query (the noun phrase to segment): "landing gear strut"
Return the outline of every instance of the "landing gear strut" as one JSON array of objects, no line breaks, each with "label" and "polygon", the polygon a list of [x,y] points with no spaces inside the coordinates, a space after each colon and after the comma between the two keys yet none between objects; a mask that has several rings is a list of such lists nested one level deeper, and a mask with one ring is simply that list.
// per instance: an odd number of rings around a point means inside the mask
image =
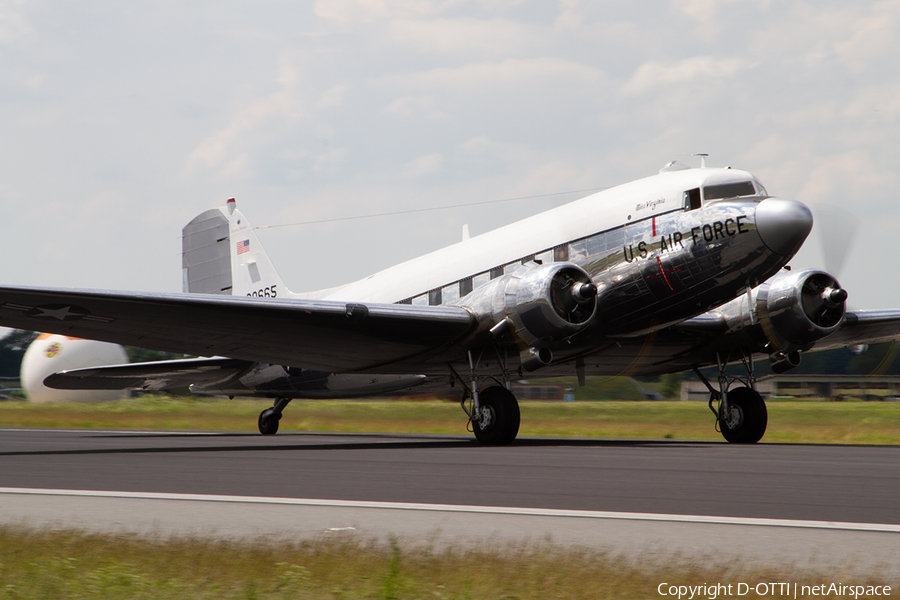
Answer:
[{"label": "landing gear strut", "polygon": [[[717,353],[718,379],[719,387],[717,391],[696,367],[694,371],[710,391],[709,407],[716,416],[716,427],[728,442],[749,444],[758,442],[764,435],[767,425],[767,410],[763,398],[756,390],[752,354],[741,354],[741,361],[747,371],[747,375],[743,377],[730,377],[725,374],[727,359],[723,361]],[[733,389],[728,389],[736,382],[744,384]],[[718,407],[713,406],[718,401]]]},{"label": "landing gear strut", "polygon": [[260,413],[258,421],[258,427],[261,434],[266,435],[273,435],[278,432],[279,424],[283,410],[291,400],[292,398],[276,397],[273,407],[265,409]]}]

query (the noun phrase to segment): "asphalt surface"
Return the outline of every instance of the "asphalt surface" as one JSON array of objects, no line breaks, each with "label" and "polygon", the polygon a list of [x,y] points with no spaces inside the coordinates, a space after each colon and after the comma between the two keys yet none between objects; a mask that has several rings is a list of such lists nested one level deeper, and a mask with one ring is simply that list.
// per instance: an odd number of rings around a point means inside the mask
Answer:
[{"label": "asphalt surface", "polygon": [[516,507],[894,524],[900,524],[900,447],[760,444],[751,446],[669,441],[619,441],[520,439],[509,447],[482,447],[467,437],[282,433],[270,437],[241,433],[173,433],[0,429],[0,487],[19,488],[126,491]]}]

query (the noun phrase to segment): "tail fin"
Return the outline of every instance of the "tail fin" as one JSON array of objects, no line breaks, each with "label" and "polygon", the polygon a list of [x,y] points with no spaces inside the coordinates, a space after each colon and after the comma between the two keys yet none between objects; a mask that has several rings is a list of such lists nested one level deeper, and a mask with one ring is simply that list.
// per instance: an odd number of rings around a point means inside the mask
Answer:
[{"label": "tail fin", "polygon": [[235,199],[229,199],[224,207],[214,208],[200,214],[183,228],[183,288],[185,292],[249,296],[277,297],[293,295],[286,287],[272,264],[248,221],[236,208]]}]

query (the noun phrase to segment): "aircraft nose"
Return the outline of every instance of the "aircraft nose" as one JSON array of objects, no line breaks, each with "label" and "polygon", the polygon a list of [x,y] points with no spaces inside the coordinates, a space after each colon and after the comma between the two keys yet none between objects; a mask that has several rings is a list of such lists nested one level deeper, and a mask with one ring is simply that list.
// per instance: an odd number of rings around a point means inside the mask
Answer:
[{"label": "aircraft nose", "polygon": [[760,202],[756,209],[756,223],[757,231],[764,244],[772,251],[783,256],[791,256],[798,251],[810,232],[813,224],[813,218],[810,209],[802,203],[797,201],[779,198],[767,198]]}]

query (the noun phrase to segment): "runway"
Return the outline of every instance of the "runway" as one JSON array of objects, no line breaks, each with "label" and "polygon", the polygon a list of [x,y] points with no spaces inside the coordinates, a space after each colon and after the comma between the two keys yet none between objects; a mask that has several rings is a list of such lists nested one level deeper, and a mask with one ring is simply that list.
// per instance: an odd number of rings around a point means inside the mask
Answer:
[{"label": "runway", "polygon": [[775,445],[736,446],[720,443],[538,439],[521,439],[510,447],[486,448],[463,436],[434,436],[285,433],[270,437],[241,433],[177,433],[2,429],[0,439],[0,521],[146,532],[245,536],[249,535],[314,536],[344,532],[377,537],[395,534],[414,540],[457,542],[543,541],[599,547],[632,556],[651,553],[798,561],[803,564],[869,567],[900,564],[900,448],[877,446]]}]

